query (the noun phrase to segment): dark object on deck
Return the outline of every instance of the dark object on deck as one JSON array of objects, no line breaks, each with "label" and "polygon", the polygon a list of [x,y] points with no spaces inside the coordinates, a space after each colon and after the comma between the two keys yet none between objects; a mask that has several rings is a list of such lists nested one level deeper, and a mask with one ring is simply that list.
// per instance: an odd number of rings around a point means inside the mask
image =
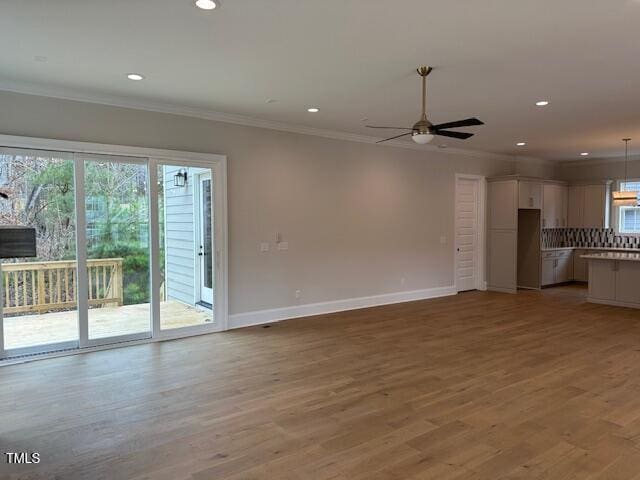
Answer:
[{"label": "dark object on deck", "polygon": [[0,226],[0,258],[13,258],[36,257],[36,233],[34,228],[11,226]]}]

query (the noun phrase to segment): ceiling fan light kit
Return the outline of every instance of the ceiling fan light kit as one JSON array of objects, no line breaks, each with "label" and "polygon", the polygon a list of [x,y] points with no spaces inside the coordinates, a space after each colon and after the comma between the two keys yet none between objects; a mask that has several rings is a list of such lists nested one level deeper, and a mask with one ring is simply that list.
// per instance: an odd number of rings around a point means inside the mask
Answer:
[{"label": "ceiling fan light kit", "polygon": [[422,111],[420,120],[411,127],[398,127],[376,126],[367,125],[368,128],[405,130],[410,132],[405,133],[376,142],[381,143],[395,139],[411,135],[414,142],[422,145],[431,142],[435,136],[442,136],[464,140],[474,136],[470,133],[446,130],[450,128],[459,128],[463,127],[484,125],[484,123],[476,118],[470,118],[463,120],[434,125],[428,119],[426,113],[426,77],[432,72],[433,68],[428,66],[420,66],[417,70],[422,82]]}]

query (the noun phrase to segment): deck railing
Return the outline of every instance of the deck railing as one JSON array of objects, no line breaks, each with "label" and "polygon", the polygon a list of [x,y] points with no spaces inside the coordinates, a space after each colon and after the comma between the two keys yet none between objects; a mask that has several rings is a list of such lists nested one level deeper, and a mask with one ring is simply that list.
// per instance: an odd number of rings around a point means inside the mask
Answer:
[{"label": "deck railing", "polygon": [[[4,291],[3,310],[5,314],[26,313],[37,313],[74,308],[77,303],[77,261],[49,261],[44,262],[10,263],[2,265]],[[87,260],[89,305],[93,307],[102,307],[110,305],[119,306],[123,304],[123,274],[121,258]]]}]

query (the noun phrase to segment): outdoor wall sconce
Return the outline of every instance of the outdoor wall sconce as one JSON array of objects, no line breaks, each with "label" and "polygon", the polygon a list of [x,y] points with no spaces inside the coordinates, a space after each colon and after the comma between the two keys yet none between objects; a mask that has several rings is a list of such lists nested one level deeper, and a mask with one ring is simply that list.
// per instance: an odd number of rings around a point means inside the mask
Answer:
[{"label": "outdoor wall sconce", "polygon": [[188,183],[188,174],[186,169],[180,169],[174,176],[174,185],[177,187],[186,187]]}]

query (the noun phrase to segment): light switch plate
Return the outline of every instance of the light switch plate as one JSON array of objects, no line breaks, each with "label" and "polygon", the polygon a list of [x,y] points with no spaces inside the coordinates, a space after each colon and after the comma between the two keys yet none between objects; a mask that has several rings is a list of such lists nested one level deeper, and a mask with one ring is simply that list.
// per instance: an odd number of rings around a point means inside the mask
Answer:
[{"label": "light switch plate", "polygon": [[270,248],[270,246],[268,242],[262,242],[260,245],[260,252],[268,252]]},{"label": "light switch plate", "polygon": [[442,245],[446,245],[447,241],[447,237],[445,236],[441,236],[440,238],[440,242]]}]

